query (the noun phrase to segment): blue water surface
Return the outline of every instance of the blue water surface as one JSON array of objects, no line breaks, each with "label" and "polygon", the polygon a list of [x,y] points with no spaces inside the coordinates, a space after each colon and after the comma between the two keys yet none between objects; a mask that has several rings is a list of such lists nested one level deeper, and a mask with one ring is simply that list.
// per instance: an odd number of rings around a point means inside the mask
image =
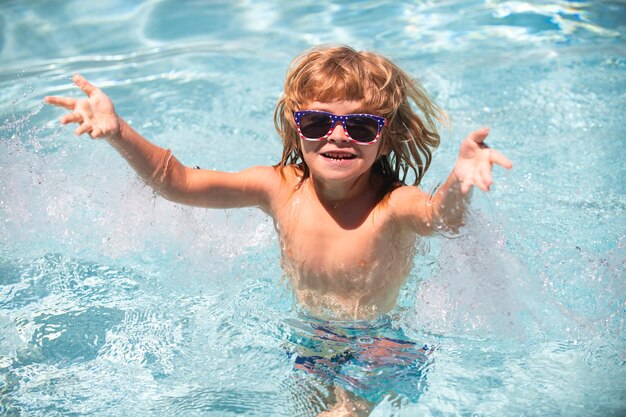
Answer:
[{"label": "blue water surface", "polygon": [[419,242],[413,270],[392,318],[394,325],[413,340],[436,347],[424,379],[413,386],[417,399],[385,397],[371,415],[426,416],[617,416],[626,414],[625,363],[626,147],[626,4],[622,1],[298,1],[11,1],[0,3],[0,415],[187,416],[278,416],[313,415],[322,408],[314,399],[318,388],[295,376],[289,344],[299,315],[282,277],[279,248],[271,220],[256,210],[208,210],[179,206],[154,196],[107,143],[74,136],[71,128],[59,126],[60,110],[43,106],[43,95],[80,95],[69,76],[78,71],[112,96],[118,112],[152,142],[171,149],[184,164],[230,171],[278,162],[282,148],[271,119],[289,61],[304,49],[322,43],[340,43],[385,54],[421,81],[452,118],[422,186],[430,191],[446,178],[465,134],[479,126],[491,126],[489,143],[514,161],[513,171],[496,170],[491,193],[475,192],[469,226],[458,236],[438,236]]}]

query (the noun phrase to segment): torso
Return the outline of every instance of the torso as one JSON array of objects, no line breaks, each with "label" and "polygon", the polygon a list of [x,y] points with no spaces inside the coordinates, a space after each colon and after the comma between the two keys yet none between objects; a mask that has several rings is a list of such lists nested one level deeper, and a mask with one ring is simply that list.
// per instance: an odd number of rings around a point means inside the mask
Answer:
[{"label": "torso", "polygon": [[388,312],[395,306],[399,291],[410,271],[412,264],[415,235],[398,224],[385,200],[377,201],[373,196],[366,196],[348,205],[323,207],[307,180],[298,187],[299,179],[291,169],[282,180],[286,182],[271,209],[280,238],[284,270],[294,288],[298,301],[315,315],[340,319],[369,319]]}]

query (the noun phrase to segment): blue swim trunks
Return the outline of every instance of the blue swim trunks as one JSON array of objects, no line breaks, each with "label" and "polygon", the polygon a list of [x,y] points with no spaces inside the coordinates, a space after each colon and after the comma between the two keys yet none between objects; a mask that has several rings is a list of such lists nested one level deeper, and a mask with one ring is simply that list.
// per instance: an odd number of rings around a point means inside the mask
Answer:
[{"label": "blue swim trunks", "polygon": [[324,383],[338,386],[372,402],[380,402],[386,394],[405,396],[411,401],[417,401],[425,386],[427,370],[432,360],[429,356],[431,350],[428,346],[409,340],[401,329],[393,326],[390,319],[385,316],[372,322],[330,322],[306,318],[306,321],[290,321],[290,356],[295,357],[294,368],[318,379]]}]

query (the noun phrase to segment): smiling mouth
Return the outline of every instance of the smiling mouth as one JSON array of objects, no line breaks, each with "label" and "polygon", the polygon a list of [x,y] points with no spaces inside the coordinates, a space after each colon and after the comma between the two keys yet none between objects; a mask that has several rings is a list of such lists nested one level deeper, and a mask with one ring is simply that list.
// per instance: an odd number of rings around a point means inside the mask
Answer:
[{"label": "smiling mouth", "polygon": [[356,155],[348,153],[331,152],[327,152],[320,155],[324,157],[333,160],[344,160],[355,159]]}]

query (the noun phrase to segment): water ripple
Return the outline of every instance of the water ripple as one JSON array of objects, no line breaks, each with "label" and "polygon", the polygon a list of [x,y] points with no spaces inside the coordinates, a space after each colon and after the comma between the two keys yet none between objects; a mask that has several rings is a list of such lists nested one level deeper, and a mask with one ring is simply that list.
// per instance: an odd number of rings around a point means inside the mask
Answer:
[{"label": "water ripple", "polygon": [[[279,284],[279,251],[271,221],[263,215],[182,208],[152,196],[106,144],[73,138],[71,129],[58,127],[59,111],[40,105],[43,94],[81,94],[70,83],[69,74],[80,70],[113,97],[118,111],[146,136],[169,148],[186,164],[228,170],[277,162],[281,145],[272,127],[272,113],[289,59],[318,42],[341,42],[385,53],[422,80],[454,119],[456,128],[445,135],[427,179],[437,185],[447,174],[456,156],[459,139],[479,124],[494,126],[489,142],[511,156],[517,167],[511,172],[498,171],[490,209],[472,216],[467,233],[442,240],[432,239],[419,250],[410,284],[402,290],[403,327],[412,338],[437,346],[418,403],[402,403],[403,415],[456,414],[515,415],[520,413],[613,415],[624,408],[623,370],[624,212],[623,124],[626,8],[622,2],[437,1],[279,2],[244,0],[192,6],[173,0],[139,1],[105,0],[98,2],[3,2],[0,6],[0,114],[0,415],[314,415],[323,410],[330,392],[316,380],[296,376],[287,342],[294,337],[292,299]],[[383,401],[377,414],[394,415],[398,405]]]}]

